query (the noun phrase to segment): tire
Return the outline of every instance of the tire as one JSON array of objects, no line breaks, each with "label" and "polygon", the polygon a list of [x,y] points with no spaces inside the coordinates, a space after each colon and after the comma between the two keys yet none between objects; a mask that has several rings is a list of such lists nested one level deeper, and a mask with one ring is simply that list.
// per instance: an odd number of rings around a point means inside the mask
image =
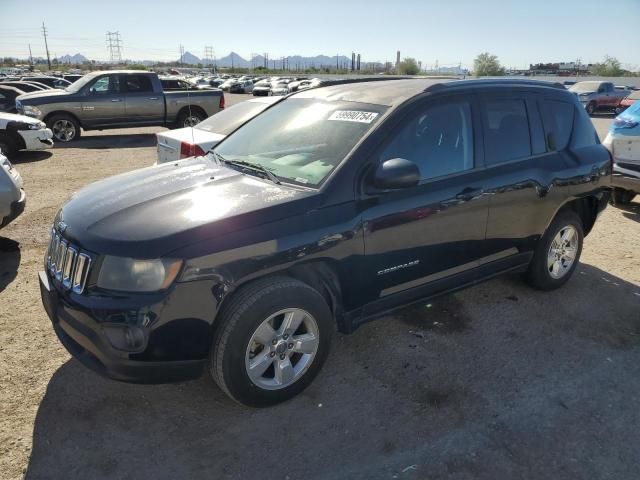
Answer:
[{"label": "tire", "polygon": [[16,141],[8,135],[4,133],[0,133],[0,154],[4,155],[11,160],[15,156],[18,151],[18,147]]},{"label": "tire", "polygon": [[66,114],[56,114],[47,119],[47,127],[51,129],[53,133],[53,137],[56,142],[67,143],[80,138],[81,134],[81,128],[79,123],[73,116]]},{"label": "tire", "polygon": [[596,110],[596,106],[595,102],[589,102],[586,107],[586,113],[587,111],[588,115],[592,115],[595,114]]},{"label": "tire", "polygon": [[618,188],[614,188],[612,194],[612,203],[615,205],[626,205],[630,203],[636,195],[635,192]]},{"label": "tire", "polygon": [[[527,283],[534,288],[545,291],[556,289],[565,284],[572,275],[579,261],[583,245],[584,233],[581,219],[575,212],[566,211],[558,214],[549,227],[539,242],[526,274]],[[563,249],[567,252],[573,251],[573,259],[571,263],[562,260],[558,260],[560,267],[557,271],[555,266],[551,266],[550,262],[552,258],[552,247],[558,238],[569,233],[572,228],[574,233],[570,238],[575,238],[576,242],[574,247]]]},{"label": "tire", "polygon": [[198,108],[192,108],[190,113],[188,108],[182,111],[178,117],[176,124],[177,124],[177,128],[183,128],[197,125],[199,123],[207,118],[206,114]]},{"label": "tire", "polygon": [[[242,288],[224,304],[218,316],[209,357],[209,368],[211,376],[221,389],[234,400],[244,405],[254,407],[266,407],[288,400],[303,391],[312,381],[320,370],[328,354],[334,330],[334,322],[330,309],[322,295],[305,283],[286,277],[261,279]],[[301,318],[300,327],[288,336],[283,326],[285,317],[290,311],[293,318]],[[311,353],[298,353],[292,343],[297,338],[299,343],[302,338],[312,338],[305,345],[309,352],[313,343],[315,350]],[[258,370],[251,377],[249,371],[252,364],[265,366],[265,370]],[[281,371],[291,375],[277,375],[276,368],[282,366]],[[263,330],[264,324],[269,322],[274,331],[267,328]],[[266,338],[260,341],[256,336]]]}]

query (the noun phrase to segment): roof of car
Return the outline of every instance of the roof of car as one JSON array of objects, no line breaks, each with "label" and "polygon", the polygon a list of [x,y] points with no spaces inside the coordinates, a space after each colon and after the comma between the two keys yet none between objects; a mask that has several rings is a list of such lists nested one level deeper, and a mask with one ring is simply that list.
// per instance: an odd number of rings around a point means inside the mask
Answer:
[{"label": "roof of car", "polygon": [[431,91],[467,87],[495,86],[510,87],[548,87],[565,90],[564,86],[558,83],[531,80],[509,79],[483,79],[459,80],[455,78],[448,77],[444,78],[384,79],[356,81],[306,90],[293,95],[298,98],[316,98],[331,101],[340,100],[391,106],[399,105],[408,99],[426,91]]}]

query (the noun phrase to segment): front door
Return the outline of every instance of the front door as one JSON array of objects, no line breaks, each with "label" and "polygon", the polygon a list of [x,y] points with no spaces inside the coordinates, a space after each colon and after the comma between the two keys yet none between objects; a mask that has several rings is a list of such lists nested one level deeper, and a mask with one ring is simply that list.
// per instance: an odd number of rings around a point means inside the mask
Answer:
[{"label": "front door", "polygon": [[109,74],[98,77],[88,88],[86,94],[83,98],[81,109],[82,111],[80,115],[84,126],[92,127],[106,126],[123,123],[125,115],[125,109],[124,98],[120,90],[119,74]]},{"label": "front door", "polygon": [[466,274],[479,265],[484,255],[483,247],[488,211],[488,199],[484,194],[484,178],[476,101],[472,95],[455,95],[433,100],[427,100],[413,108],[377,156],[378,162],[393,158],[405,158],[417,164],[422,178],[418,186],[407,189],[370,195],[362,201],[368,206],[363,210],[365,254],[365,266],[368,301],[375,302],[365,307],[365,313],[373,313],[377,309],[392,307],[394,303],[403,303],[422,296],[429,287]]}]

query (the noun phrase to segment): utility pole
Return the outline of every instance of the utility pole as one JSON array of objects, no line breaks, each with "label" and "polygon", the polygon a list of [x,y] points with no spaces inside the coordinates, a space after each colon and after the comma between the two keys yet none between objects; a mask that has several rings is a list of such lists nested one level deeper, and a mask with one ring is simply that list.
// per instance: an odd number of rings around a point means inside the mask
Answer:
[{"label": "utility pole", "polygon": [[51,65],[50,54],[48,48],[47,35],[47,31],[44,22],[42,24],[42,30],[44,38],[45,46],[47,57],[48,67],[50,71],[51,69]]},{"label": "utility pole", "polygon": [[268,53],[266,52],[264,52],[263,57],[264,64],[264,68],[267,69],[268,67]]},{"label": "utility pole", "polygon": [[184,55],[184,47],[183,45],[179,45],[180,58],[179,61],[179,66],[182,66],[184,61],[183,59]]},{"label": "utility pole", "polygon": [[338,72],[339,68],[339,56],[337,53],[336,58],[336,69]]},{"label": "utility pole", "polygon": [[33,60],[31,46],[29,43],[29,52],[30,66],[33,67]]}]

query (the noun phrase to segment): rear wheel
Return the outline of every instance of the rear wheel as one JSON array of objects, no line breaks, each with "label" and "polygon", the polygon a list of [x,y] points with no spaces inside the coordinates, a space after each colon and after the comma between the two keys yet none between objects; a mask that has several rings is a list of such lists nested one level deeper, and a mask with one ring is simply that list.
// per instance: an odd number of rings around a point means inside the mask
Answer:
[{"label": "rear wheel", "polygon": [[625,205],[630,203],[636,195],[635,192],[618,188],[614,188],[612,193],[613,205]]},{"label": "rear wheel", "polygon": [[74,117],[66,114],[57,114],[50,117],[47,121],[47,125],[52,131],[55,141],[66,143],[78,138],[81,136],[81,132],[80,125]]},{"label": "rear wheel", "polygon": [[305,389],[319,372],[327,356],[333,333],[333,324],[331,312],[323,297],[308,285],[297,280],[285,277],[260,280],[242,289],[223,306],[219,316],[210,355],[210,373],[217,384],[232,398],[242,404],[255,407],[269,406],[291,398]]},{"label": "rear wheel", "polygon": [[567,211],[559,214],[550,225],[547,231],[540,240],[528,269],[526,276],[528,283],[535,288],[542,290],[552,290],[560,287],[566,283],[573,273],[578,263],[582,249],[584,236],[582,223],[577,213]]},{"label": "rear wheel", "polygon": [[586,111],[589,115],[593,115],[596,111],[596,106],[595,102],[589,102],[586,107]]},{"label": "rear wheel", "polygon": [[187,110],[183,111],[179,116],[177,122],[177,128],[191,127],[196,125],[207,118],[206,114],[199,109],[191,109],[191,111]]}]

